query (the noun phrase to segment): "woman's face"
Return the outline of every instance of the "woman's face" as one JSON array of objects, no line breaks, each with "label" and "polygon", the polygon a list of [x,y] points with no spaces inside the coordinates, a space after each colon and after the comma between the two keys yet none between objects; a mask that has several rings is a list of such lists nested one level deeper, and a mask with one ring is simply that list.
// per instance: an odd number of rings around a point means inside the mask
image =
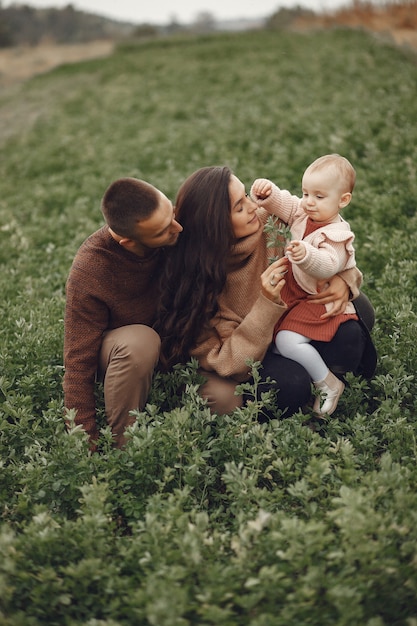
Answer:
[{"label": "woman's face", "polygon": [[243,183],[234,175],[232,175],[229,184],[229,193],[231,209],[231,219],[233,232],[236,239],[242,238],[257,232],[261,225],[256,212],[257,205],[250,198],[246,193]]}]

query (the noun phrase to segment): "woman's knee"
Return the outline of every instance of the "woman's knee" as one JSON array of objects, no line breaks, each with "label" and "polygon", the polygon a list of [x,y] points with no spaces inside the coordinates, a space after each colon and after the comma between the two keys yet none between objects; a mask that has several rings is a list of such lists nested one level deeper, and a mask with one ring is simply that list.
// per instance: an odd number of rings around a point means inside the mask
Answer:
[{"label": "woman's knee", "polygon": [[242,396],[235,394],[236,386],[236,382],[231,379],[223,378],[213,372],[208,372],[200,369],[200,373],[206,380],[201,386],[199,392],[202,397],[206,399],[211,412],[220,415],[229,414],[243,405],[243,401]]},{"label": "woman's knee", "polygon": [[366,338],[360,324],[354,320],[349,320],[341,324],[331,342],[312,342],[312,344],[318,351],[329,368],[336,374],[343,374],[347,372],[356,370],[361,360],[366,341]]},{"label": "woman's knee", "polygon": [[307,372],[301,365],[294,361],[268,351],[263,363],[262,378],[264,381],[268,379],[274,382],[269,383],[269,387],[273,387],[276,391],[276,407],[281,410],[286,417],[291,415],[299,410],[308,403],[311,398],[311,379]]}]

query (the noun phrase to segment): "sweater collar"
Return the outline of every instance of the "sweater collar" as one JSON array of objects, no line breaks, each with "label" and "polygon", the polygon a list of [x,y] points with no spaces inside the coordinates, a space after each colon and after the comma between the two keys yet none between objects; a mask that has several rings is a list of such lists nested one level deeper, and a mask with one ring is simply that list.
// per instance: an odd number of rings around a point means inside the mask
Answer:
[{"label": "sweater collar", "polygon": [[263,235],[263,223],[261,222],[259,229],[254,233],[237,241],[232,247],[228,265],[228,271],[233,270],[242,265],[253,253],[256,250]]}]

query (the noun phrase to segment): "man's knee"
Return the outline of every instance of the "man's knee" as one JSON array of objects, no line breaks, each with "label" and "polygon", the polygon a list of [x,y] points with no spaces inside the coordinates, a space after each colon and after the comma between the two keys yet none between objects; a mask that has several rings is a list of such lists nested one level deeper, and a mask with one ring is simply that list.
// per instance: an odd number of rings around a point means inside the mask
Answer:
[{"label": "man's knee", "polygon": [[147,326],[138,324],[118,328],[107,332],[103,340],[100,357],[100,369],[106,371],[110,364],[124,363],[139,372],[155,368],[158,363],[161,343],[159,335],[151,328]]},{"label": "man's knee", "polygon": [[127,338],[126,343],[126,348],[132,361],[134,361],[137,366],[146,365],[155,367],[158,362],[160,354],[161,341],[159,336],[152,328],[141,325],[134,325],[131,332]]}]

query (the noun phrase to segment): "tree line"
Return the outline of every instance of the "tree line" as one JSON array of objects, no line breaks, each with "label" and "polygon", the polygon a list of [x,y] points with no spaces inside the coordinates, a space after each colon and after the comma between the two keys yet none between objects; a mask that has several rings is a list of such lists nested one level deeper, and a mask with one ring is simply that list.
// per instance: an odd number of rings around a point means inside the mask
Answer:
[{"label": "tree line", "polygon": [[94,40],[113,38],[128,35],[134,29],[133,25],[115,21],[104,17],[75,10],[71,3],[61,9],[53,8],[39,9],[26,5],[20,5],[14,4],[3,8],[0,1],[0,47],[5,47],[23,45],[35,46],[45,41],[51,41],[55,43],[82,43]]},{"label": "tree line", "polygon": [[[4,8],[0,0],[0,48],[15,46],[35,46],[43,42],[51,42],[60,44],[81,43],[103,39],[121,39],[125,37],[146,38],[182,32],[207,33],[217,30],[219,26],[214,16],[209,12],[199,12],[194,22],[188,25],[179,24],[174,17],[169,25],[159,26],[145,23],[141,24],[126,23],[77,10],[70,4],[61,9],[55,8],[39,9],[23,4],[13,4]],[[330,12],[326,18],[336,20],[348,12],[358,15],[384,11],[390,13],[393,21],[398,22],[397,27],[417,28],[417,0],[351,0],[350,6]],[[265,19],[263,26],[268,29],[286,30],[296,25],[298,20],[311,21],[318,17],[314,11],[303,8],[301,3],[293,8],[281,8]]]}]

